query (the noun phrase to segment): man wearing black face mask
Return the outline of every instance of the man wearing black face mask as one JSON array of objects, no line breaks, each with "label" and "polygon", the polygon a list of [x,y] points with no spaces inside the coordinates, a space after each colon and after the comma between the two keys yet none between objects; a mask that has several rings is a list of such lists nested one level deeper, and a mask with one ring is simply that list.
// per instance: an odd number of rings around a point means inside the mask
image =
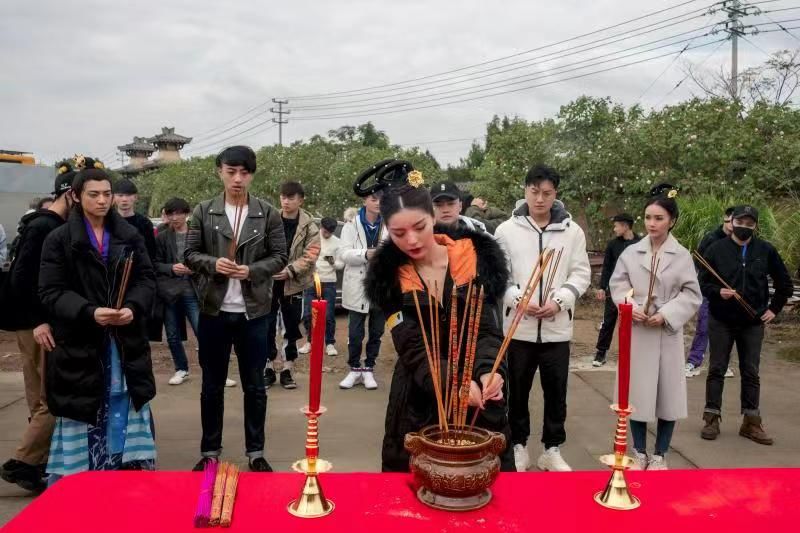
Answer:
[{"label": "man wearing black face mask", "polygon": [[[782,309],[793,292],[792,281],[782,259],[773,245],[754,236],[758,221],[758,212],[753,206],[743,205],[735,208],[732,215],[732,233],[730,238],[719,240],[706,249],[704,257],[717,274],[729,284],[731,289],[725,288],[710,272],[703,270],[700,276],[701,290],[709,302],[709,319],[710,363],[706,386],[706,403],[703,417],[705,424],[700,436],[707,440],[715,440],[719,434],[724,378],[734,341],[737,347],[741,379],[741,407],[744,418],[739,434],[760,444],[771,445],[774,441],[763,429],[759,406],[760,387],[759,374],[760,355],[764,333],[764,325],[770,323]],[[755,316],[751,316],[734,296],[738,294],[756,311]],[[773,282],[774,293],[771,300],[769,294],[769,279]]]}]

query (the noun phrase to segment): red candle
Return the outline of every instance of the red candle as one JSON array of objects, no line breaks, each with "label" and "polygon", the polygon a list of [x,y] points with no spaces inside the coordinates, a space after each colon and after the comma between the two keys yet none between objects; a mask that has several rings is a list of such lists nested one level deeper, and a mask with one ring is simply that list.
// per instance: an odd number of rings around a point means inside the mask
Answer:
[{"label": "red candle", "polygon": [[309,408],[311,412],[317,412],[320,406],[323,353],[325,338],[326,314],[327,304],[327,300],[313,300],[311,311],[312,334],[311,341],[310,376],[310,397]]},{"label": "red candle", "polygon": [[628,408],[630,380],[630,370],[632,319],[633,304],[627,302],[627,297],[624,303],[620,303],[618,307],[619,313],[619,327],[618,338],[619,346],[618,369],[618,405],[621,410],[625,410]]}]

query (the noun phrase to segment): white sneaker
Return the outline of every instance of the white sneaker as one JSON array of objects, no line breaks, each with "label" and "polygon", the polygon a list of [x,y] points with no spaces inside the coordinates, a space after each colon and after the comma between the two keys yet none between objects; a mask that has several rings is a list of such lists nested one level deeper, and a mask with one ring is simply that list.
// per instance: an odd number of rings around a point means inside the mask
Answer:
[{"label": "white sneaker", "polygon": [[232,388],[230,387],[235,387],[237,384],[237,382],[231,379],[227,378],[225,383],[225,387]]},{"label": "white sneaker", "polygon": [[311,350],[311,344],[307,341],[303,346],[298,349],[298,353],[304,355],[309,354]]},{"label": "white sneaker", "polygon": [[362,380],[366,389],[369,390],[374,390],[378,388],[378,385],[376,381],[372,370],[363,370],[362,373]]},{"label": "white sneaker", "polygon": [[189,377],[189,371],[179,370],[169,379],[168,383],[171,385],[179,385],[185,382]]},{"label": "white sneaker", "polygon": [[635,451],[633,459],[634,463],[630,468],[630,470],[643,471],[648,469],[648,458],[647,454]]},{"label": "white sneaker", "polygon": [[326,354],[329,356],[338,356],[338,352],[335,347],[334,344],[328,344],[326,348]]},{"label": "white sneaker", "polygon": [[694,377],[699,375],[700,374],[700,370],[697,366],[696,368],[693,363],[686,363],[685,370],[685,377],[688,378]]},{"label": "white sneaker", "polygon": [[653,455],[650,460],[647,467],[647,471],[656,470],[668,470],[666,462],[664,456],[658,455]]},{"label": "white sneaker", "polygon": [[572,471],[571,467],[569,466],[561,456],[559,447],[553,446],[554,447],[547,448],[540,456],[537,461],[537,467],[541,470],[545,471],[566,472]]},{"label": "white sneaker", "polygon": [[351,389],[355,385],[362,382],[362,372],[359,370],[351,370],[345,378],[340,382],[339,387],[342,389]]},{"label": "white sneaker", "polygon": [[728,367],[724,376],[726,378],[731,378],[735,377],[735,374],[733,369],[731,368],[733,367]]},{"label": "white sneaker", "polygon": [[514,457],[516,469],[519,472],[524,472],[528,470],[529,466],[530,460],[528,452],[527,447],[521,444],[517,444],[513,446]]}]

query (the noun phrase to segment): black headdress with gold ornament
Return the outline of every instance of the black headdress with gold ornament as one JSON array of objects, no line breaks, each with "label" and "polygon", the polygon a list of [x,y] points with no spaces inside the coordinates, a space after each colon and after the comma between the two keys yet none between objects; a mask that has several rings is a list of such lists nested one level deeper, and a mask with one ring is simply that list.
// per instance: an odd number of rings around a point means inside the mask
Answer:
[{"label": "black headdress with gold ornament", "polygon": [[[385,159],[372,165],[358,176],[353,187],[355,194],[360,197],[366,197],[380,192],[386,189],[398,189],[407,185],[417,188],[424,184],[422,173],[414,168],[411,162],[397,159]],[[374,180],[371,184],[367,184],[373,176]]]}]

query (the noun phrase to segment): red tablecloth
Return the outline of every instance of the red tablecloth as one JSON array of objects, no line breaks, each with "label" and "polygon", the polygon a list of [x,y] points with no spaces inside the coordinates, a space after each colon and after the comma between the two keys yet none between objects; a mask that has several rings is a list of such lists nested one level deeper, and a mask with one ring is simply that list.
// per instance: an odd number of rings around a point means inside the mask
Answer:
[{"label": "red tablecloth", "polygon": [[[325,474],[321,479],[327,496],[337,505],[334,513],[321,519],[303,520],[287,514],[285,505],[297,496],[302,484],[302,475],[285,473],[267,474],[245,473],[241,476],[231,532],[355,531],[414,533],[432,531],[558,532],[571,531],[667,531],[671,533],[761,531],[772,533],[800,530],[800,469],[737,469],[729,470],[681,470],[629,473],[628,479],[643,505],[637,510],[625,512],[607,510],[594,503],[592,494],[604,487],[609,474],[603,471],[564,473],[502,473],[493,488],[494,498],[486,508],[468,513],[448,513],[430,509],[417,501],[408,474]],[[201,474],[182,472],[109,472],[83,474],[65,478],[38,498],[4,528],[2,533],[110,533],[191,532]]]}]

